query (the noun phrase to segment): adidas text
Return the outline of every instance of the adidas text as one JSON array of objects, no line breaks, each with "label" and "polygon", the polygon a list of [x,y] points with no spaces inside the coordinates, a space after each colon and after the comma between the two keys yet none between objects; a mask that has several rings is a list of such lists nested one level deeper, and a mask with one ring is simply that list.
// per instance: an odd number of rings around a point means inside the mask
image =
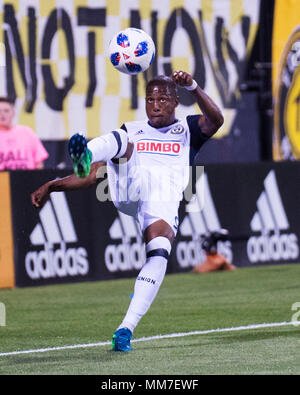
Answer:
[{"label": "adidas text", "polygon": [[[205,252],[201,247],[201,236],[208,232],[222,228],[219,219],[211,192],[207,176],[203,168],[196,184],[196,194],[192,196],[186,207],[186,211],[188,214],[184,217],[179,229],[182,236],[190,240],[179,241],[176,248],[176,258],[181,268],[185,268],[198,265],[206,260],[206,256]],[[217,249],[218,253],[224,255],[228,261],[232,261],[233,257],[231,241],[219,241],[217,244]]]},{"label": "adidas text", "polygon": [[60,248],[54,249],[52,244],[46,241],[44,250],[38,251],[31,251],[26,254],[25,261],[25,268],[28,276],[32,279],[60,277],[83,275],[82,276],[87,274],[89,270],[89,263],[87,257],[87,253],[86,249],[82,247],[76,248],[66,248],[65,242],[61,241]]},{"label": "adidas text", "polygon": [[133,270],[140,270],[146,261],[145,252],[145,245],[142,241],[141,232],[134,218],[119,211],[117,217],[109,228],[109,234],[111,239],[115,240],[117,244],[111,244],[107,245],[104,255],[105,264],[109,272],[113,272]]},{"label": "adidas text", "polygon": [[[206,257],[205,252],[201,248],[201,246],[198,240],[193,240],[189,241],[182,241],[178,242],[176,252],[176,257],[179,264],[181,268],[186,268],[191,266],[195,266],[205,261]],[[232,261],[232,246],[230,241],[224,241],[226,242],[219,241],[217,244],[218,253],[224,255],[227,260]]]},{"label": "adidas text", "polygon": [[132,270],[141,268],[145,262],[145,247],[141,244],[136,242],[131,244],[122,244],[116,245],[112,244],[107,246],[105,252],[105,262],[107,269],[111,272]]},{"label": "adidas text", "polygon": [[247,251],[248,257],[251,263],[270,261],[274,261],[294,259],[298,257],[299,253],[298,240],[296,234],[290,233],[292,234],[275,234],[271,236],[253,236],[248,240],[247,245]]}]

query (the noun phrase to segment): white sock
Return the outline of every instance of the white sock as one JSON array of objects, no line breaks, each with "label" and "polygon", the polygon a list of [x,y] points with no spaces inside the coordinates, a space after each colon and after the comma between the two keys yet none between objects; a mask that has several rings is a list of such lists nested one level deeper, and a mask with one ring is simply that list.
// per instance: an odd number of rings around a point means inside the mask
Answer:
[{"label": "white sock", "polygon": [[106,162],[113,158],[119,158],[123,156],[126,151],[128,143],[128,136],[126,132],[122,129],[117,129],[107,134],[96,138],[95,138],[88,142],[87,146],[92,153],[92,162]]},{"label": "white sock", "polygon": [[133,297],[127,312],[122,323],[118,329],[125,327],[129,328],[133,332],[139,321],[148,310],[156,296],[165,275],[169,254],[171,250],[171,243],[167,238],[159,236],[151,240],[146,246],[147,259],[136,280],[135,284]]}]

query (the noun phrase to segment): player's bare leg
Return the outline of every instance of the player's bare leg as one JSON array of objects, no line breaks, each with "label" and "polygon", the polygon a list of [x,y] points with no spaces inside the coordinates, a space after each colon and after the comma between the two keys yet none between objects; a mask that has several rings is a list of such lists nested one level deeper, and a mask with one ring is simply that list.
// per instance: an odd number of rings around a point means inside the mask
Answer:
[{"label": "player's bare leg", "polygon": [[175,236],[174,232],[170,225],[166,222],[163,220],[158,220],[146,228],[144,232],[144,238],[146,242],[146,243],[150,242],[153,238],[161,236],[162,237],[166,237],[170,242],[172,244],[174,240]]}]

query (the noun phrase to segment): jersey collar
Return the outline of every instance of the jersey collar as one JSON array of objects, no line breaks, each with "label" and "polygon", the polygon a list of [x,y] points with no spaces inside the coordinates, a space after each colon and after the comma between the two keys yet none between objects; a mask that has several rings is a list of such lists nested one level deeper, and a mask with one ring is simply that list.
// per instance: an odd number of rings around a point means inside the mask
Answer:
[{"label": "jersey collar", "polygon": [[176,118],[175,121],[171,124],[165,127],[160,128],[156,128],[152,126],[149,120],[148,121],[148,125],[152,128],[156,130],[161,133],[167,133],[175,124],[179,122],[178,118],[177,120]]}]

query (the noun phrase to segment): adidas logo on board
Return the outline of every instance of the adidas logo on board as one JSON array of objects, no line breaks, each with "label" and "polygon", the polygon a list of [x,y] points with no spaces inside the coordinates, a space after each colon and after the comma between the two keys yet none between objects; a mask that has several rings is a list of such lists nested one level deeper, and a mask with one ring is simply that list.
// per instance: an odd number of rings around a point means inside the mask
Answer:
[{"label": "adidas logo on board", "polygon": [[[186,207],[186,212],[188,213],[184,218],[179,228],[181,235],[185,237],[191,237],[191,241],[182,241],[178,242],[176,250],[176,255],[178,263],[182,267],[194,266],[199,264],[205,260],[205,254],[201,247],[200,239],[203,234],[222,229],[211,193],[207,175],[203,172],[196,184],[196,193]],[[230,241],[218,241],[218,252],[226,257],[230,262],[232,259],[232,250]]]},{"label": "adidas logo on board", "polygon": [[120,244],[108,244],[105,250],[105,265],[110,272],[132,270],[136,269],[137,270],[141,269],[146,260],[145,253],[145,248],[140,229],[134,218],[118,211],[118,216],[114,221],[109,230],[110,237],[114,240],[120,240]]},{"label": "adidas logo on board", "polygon": [[264,189],[257,201],[257,210],[254,214],[250,223],[250,227],[253,232],[259,232],[261,236],[254,236],[250,237],[247,243],[247,252],[249,260],[253,263],[268,261],[274,261],[296,259],[299,254],[298,237],[293,233],[288,233],[290,226],[282,201],[276,178],[275,171],[271,170],[264,181]]},{"label": "adidas logo on board", "polygon": [[25,268],[28,275],[31,279],[61,277],[81,275],[86,275],[89,270],[88,254],[85,248],[81,247],[68,247],[67,244],[79,242],[78,240],[71,215],[64,192],[51,193],[50,199],[39,212],[39,221],[29,236],[32,246],[43,246],[42,250],[29,251],[26,255],[25,260]]}]

